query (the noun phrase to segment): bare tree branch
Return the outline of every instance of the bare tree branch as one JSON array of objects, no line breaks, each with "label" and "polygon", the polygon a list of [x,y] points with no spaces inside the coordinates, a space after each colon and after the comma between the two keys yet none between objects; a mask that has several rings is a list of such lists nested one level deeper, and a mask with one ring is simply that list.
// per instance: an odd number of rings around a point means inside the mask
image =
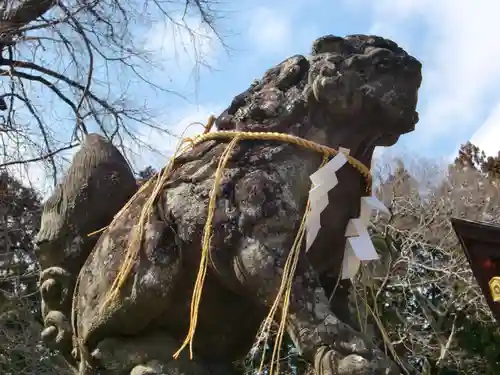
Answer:
[{"label": "bare tree branch", "polygon": [[459,165],[449,167],[446,173],[442,173],[444,169],[429,161],[421,160],[412,169],[400,161],[396,163],[396,167],[384,172],[376,193],[393,214],[390,218],[376,216],[372,230],[376,239],[382,238],[385,242],[378,242],[381,259],[367,268],[369,277],[359,277],[355,285],[359,294],[368,289],[375,290],[374,298],[365,298],[365,302],[372,306],[374,311],[378,310],[392,344],[399,356],[408,362],[419,373],[424,373],[425,367],[430,365],[431,373],[438,373],[438,368],[446,368],[452,372],[458,369],[468,374],[484,374],[493,366],[486,357],[487,349],[482,356],[466,350],[468,332],[482,326],[487,331],[495,330],[497,325],[448,221],[451,215],[470,219],[500,222],[499,188],[496,182],[483,173],[473,168],[464,168]]},{"label": "bare tree branch", "polygon": [[218,0],[176,0],[170,1],[148,0],[142,3],[131,0],[84,0],[42,1],[21,0],[0,2],[0,100],[0,110],[5,112],[0,118],[0,141],[4,148],[0,165],[18,165],[43,162],[40,166],[48,167],[47,174],[57,181],[58,170],[64,163],[64,154],[58,154],[67,150],[66,145],[77,143],[87,132],[96,131],[115,141],[127,155],[133,146],[150,148],[141,135],[146,127],[159,134],[169,134],[168,129],[154,120],[165,109],[164,104],[155,108],[137,96],[140,86],[153,93],[174,95],[177,99],[188,100],[185,96],[168,87],[169,80],[159,81],[152,71],[161,72],[162,67],[155,63],[150,51],[145,50],[145,36],[152,24],[165,22],[176,33],[185,33],[193,43],[192,48],[196,66],[208,66],[195,41],[206,36],[191,28],[187,18],[196,19],[212,33],[210,37],[225,46],[215,26],[218,12]]}]

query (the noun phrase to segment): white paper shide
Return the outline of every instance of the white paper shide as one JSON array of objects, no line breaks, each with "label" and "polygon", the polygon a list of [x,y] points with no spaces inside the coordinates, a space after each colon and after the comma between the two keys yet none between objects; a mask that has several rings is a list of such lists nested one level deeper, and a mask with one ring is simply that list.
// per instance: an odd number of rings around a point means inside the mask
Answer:
[{"label": "white paper shide", "polygon": [[[369,261],[378,259],[378,255],[370,238],[367,227],[373,211],[376,210],[389,215],[388,209],[376,198],[372,196],[361,197],[360,208],[360,216],[357,218],[350,219],[346,229],[346,246],[344,256],[342,271],[342,279],[348,279],[353,278],[359,269],[361,261]],[[349,150],[341,148],[339,153],[330,161],[310,176],[313,186],[309,193],[310,207],[306,220],[306,252],[310,249],[321,228],[320,216],[322,212],[328,205],[328,192],[336,186],[338,182],[336,173],[347,161],[345,155],[349,155]]]},{"label": "white paper shide", "polygon": [[317,236],[321,227],[320,218],[321,213],[328,205],[328,192],[336,186],[338,182],[336,173],[347,161],[344,153],[340,152],[326,164],[310,176],[313,186],[309,193],[310,210],[307,215],[306,222],[306,251],[308,251]]}]

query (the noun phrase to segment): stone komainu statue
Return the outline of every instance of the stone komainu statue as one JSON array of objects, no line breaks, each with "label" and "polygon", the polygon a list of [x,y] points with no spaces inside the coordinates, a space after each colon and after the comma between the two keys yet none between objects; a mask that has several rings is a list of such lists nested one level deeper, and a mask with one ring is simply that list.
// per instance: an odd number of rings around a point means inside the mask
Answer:
[{"label": "stone komainu statue", "polygon": [[[273,140],[242,140],[234,145],[222,173],[216,173],[230,139],[208,140],[177,156],[172,165],[136,192],[137,187],[125,160],[112,145],[97,135],[89,135],[60,186],[45,204],[42,226],[37,238],[42,269],[41,288],[46,329],[42,333],[47,342],[57,347],[83,374],[238,374],[232,363],[246,355],[279,292],[287,260],[307,204],[311,175],[321,164],[324,155],[290,143]],[[418,119],[416,107],[421,78],[421,64],[392,41],[374,36],[355,35],[344,38],[328,36],[315,40],[310,57],[296,55],[270,69],[246,91],[236,97],[215,123],[218,129],[246,132],[277,132],[292,135],[334,148],[348,148],[352,156],[369,167],[375,146],[395,145],[400,135],[413,131]],[[340,273],[345,245],[345,230],[349,219],[359,216],[360,197],[365,194],[366,182],[356,169],[347,164],[337,172],[339,183],[329,194],[329,205],[321,214],[322,228],[310,250],[300,252],[292,281],[285,329],[303,358],[312,364],[317,375],[399,374],[400,370],[364,336],[352,329],[342,296],[327,300]],[[190,360],[186,349],[176,360],[172,358],[192,326],[192,297],[199,270],[203,261],[202,242],[206,220],[211,220],[209,255],[197,317],[196,332],[193,342],[194,360]],[[209,205],[214,182],[220,182],[214,206]],[[101,234],[86,235],[107,226]]]}]

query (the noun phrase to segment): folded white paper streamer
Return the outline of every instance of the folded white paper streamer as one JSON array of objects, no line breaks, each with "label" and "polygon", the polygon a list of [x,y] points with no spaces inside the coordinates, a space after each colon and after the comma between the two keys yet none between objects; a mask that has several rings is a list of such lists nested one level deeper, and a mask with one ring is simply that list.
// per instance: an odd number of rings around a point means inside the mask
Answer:
[{"label": "folded white paper streamer", "polygon": [[361,198],[360,213],[360,217],[359,217],[366,227],[368,225],[372,212],[376,210],[385,214],[390,215],[389,211],[382,202],[379,201],[376,197],[372,196],[365,196]]},{"label": "folded white paper streamer", "polygon": [[310,209],[307,214],[306,223],[306,252],[311,247],[321,227],[320,218],[321,213],[328,205],[328,192],[337,185],[338,181],[336,174],[336,172],[348,161],[343,152],[340,152],[326,164],[311,175],[310,178],[314,186],[309,193]]},{"label": "folded white paper streamer", "polygon": [[387,208],[374,196],[368,197],[361,197],[360,217],[351,219],[347,226],[345,234],[347,238],[342,270],[342,279],[349,279],[354,277],[360,266],[361,261],[368,261],[378,259],[378,255],[370,237],[367,227],[373,210],[377,210],[388,215],[390,214]]},{"label": "folded white paper streamer", "polygon": [[353,249],[350,244],[350,240],[347,240],[344,255],[342,271],[342,279],[350,279],[354,277],[358,271],[360,266],[361,261],[356,255]]},{"label": "folded white paper streamer", "polygon": [[[389,215],[388,209],[374,196],[366,197],[361,197],[360,206],[360,216],[350,220],[346,229],[346,245],[344,255],[342,270],[342,279],[346,279],[353,278],[358,271],[362,261],[378,260],[378,255],[374,247],[368,232],[367,228],[373,209]],[[306,251],[309,250],[317,236],[321,227],[320,216],[322,212],[329,204],[328,197],[328,192],[338,184],[336,173],[347,161],[345,155],[349,155],[350,150],[345,148],[340,147],[337,155],[325,165],[310,176],[311,181],[314,185],[309,194],[310,208],[306,220]]]}]

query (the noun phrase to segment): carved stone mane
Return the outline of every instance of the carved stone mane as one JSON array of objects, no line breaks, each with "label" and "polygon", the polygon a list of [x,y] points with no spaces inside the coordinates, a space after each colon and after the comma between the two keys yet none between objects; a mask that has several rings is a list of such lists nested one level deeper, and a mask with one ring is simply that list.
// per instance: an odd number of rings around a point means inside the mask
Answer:
[{"label": "carved stone mane", "polygon": [[[137,190],[136,181],[123,155],[108,141],[103,137],[97,134],[88,134],[85,139],[80,149],[75,155],[70,166],[61,183],[56,188],[54,192],[44,204],[40,231],[38,233],[35,240],[41,245],[45,242],[59,242],[63,247],[68,239],[73,241],[77,236],[83,241],[90,241],[95,244],[98,237],[93,237],[87,240],[87,234],[106,226],[110,222],[114,215]],[[96,199],[95,194],[104,204],[85,204]],[[40,260],[43,264],[47,260],[41,256]]]},{"label": "carved stone mane", "polygon": [[71,164],[62,181],[48,200],[44,203],[40,230],[35,238],[38,248],[38,258],[43,270],[40,277],[42,300],[42,313],[46,328],[42,335],[45,340],[50,341],[54,340],[57,348],[63,353],[70,362],[75,362],[70,354],[72,347],[69,319],[71,312],[71,301],[77,275],[98,239],[100,235],[88,236],[88,234],[104,227],[109,224],[114,216],[137,190],[134,176],[122,154],[105,138],[97,134],[88,134],[78,152],[74,156]]}]

